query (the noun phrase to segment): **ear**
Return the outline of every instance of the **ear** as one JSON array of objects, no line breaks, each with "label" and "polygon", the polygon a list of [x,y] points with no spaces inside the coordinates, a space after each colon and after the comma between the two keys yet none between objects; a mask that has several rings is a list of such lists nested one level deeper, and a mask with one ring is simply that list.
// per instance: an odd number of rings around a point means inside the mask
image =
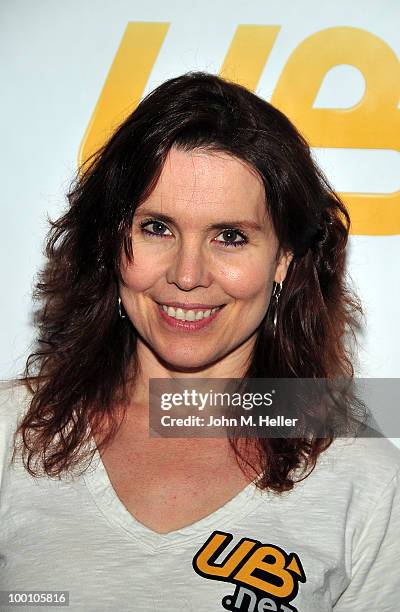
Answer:
[{"label": "ear", "polygon": [[293,258],[293,253],[289,251],[281,253],[279,258],[276,270],[274,279],[276,283],[283,283],[286,276],[289,265]]}]

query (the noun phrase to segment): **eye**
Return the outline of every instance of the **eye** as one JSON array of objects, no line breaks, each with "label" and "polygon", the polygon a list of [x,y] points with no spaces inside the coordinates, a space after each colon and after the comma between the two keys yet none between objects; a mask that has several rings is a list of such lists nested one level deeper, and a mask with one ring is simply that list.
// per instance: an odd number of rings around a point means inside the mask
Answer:
[{"label": "eye", "polygon": [[[165,237],[172,235],[170,231],[164,223],[155,219],[147,219],[141,222],[140,227],[142,232],[152,238]],[[225,240],[215,240],[224,247],[240,247],[245,245],[248,241],[248,237],[244,232],[231,228],[227,228],[220,233],[219,235],[225,236]],[[146,228],[151,226],[153,227],[152,231]],[[166,229],[170,234],[165,233]],[[235,239],[239,237],[239,240]]]},{"label": "eye", "polygon": [[[142,232],[150,236],[155,237],[162,237],[166,235],[164,232],[167,230],[169,231],[166,225],[162,222],[152,219],[148,219],[143,221],[140,225]],[[146,229],[147,226],[153,226],[153,232]]]},{"label": "eye", "polygon": [[[226,237],[226,241],[217,240],[218,243],[225,247],[233,246],[234,247],[239,247],[243,246],[248,243],[248,239],[245,233],[243,232],[232,228],[228,228],[219,234]],[[241,238],[238,240],[232,239],[232,235],[234,238],[235,236]]]}]

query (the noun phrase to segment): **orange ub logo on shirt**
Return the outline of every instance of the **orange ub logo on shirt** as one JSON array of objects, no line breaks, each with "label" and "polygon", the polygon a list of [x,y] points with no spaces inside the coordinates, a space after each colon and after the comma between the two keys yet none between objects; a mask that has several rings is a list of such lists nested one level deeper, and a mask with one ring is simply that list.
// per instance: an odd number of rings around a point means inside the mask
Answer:
[{"label": "orange ub logo on shirt", "polygon": [[290,603],[297,595],[300,582],[306,582],[306,577],[300,559],[296,553],[287,553],[278,546],[270,544],[264,544],[254,539],[242,538],[238,543],[225,557],[222,562],[215,562],[233,539],[232,534],[215,530],[205,543],[193,558],[193,567],[197,574],[208,579],[228,582],[236,586],[234,594],[225,596],[222,601],[223,608],[227,610],[246,612],[257,612],[263,610],[274,610],[278,612],[299,612]]}]

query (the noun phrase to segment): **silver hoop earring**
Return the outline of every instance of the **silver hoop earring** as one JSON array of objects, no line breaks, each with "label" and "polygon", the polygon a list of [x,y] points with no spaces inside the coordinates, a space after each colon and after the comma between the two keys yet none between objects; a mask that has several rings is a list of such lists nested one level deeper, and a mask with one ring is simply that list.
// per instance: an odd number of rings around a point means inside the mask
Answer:
[{"label": "silver hoop earring", "polygon": [[122,304],[121,299],[122,298],[118,297],[118,309],[119,317],[122,319],[126,318],[126,315],[122,313]]},{"label": "silver hoop earring", "polygon": [[275,284],[272,296],[274,298],[275,302],[274,309],[275,309],[274,316],[273,326],[274,332],[274,336],[276,330],[277,322],[278,314],[277,316],[279,298],[282,290],[283,283],[276,283],[275,281]]}]

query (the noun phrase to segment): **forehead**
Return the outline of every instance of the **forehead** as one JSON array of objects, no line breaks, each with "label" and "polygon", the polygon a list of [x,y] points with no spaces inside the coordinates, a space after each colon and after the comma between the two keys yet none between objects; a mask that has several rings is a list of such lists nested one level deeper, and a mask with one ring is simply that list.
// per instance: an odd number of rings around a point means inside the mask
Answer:
[{"label": "forehead", "polygon": [[147,204],[158,205],[160,211],[178,215],[190,212],[192,219],[196,218],[202,220],[207,213],[207,220],[212,216],[231,216],[237,218],[246,218],[263,223],[266,219],[265,191],[261,180],[255,171],[244,162],[225,153],[200,150],[184,151],[172,147],[167,157],[159,179],[152,193],[139,209],[145,209]]}]

